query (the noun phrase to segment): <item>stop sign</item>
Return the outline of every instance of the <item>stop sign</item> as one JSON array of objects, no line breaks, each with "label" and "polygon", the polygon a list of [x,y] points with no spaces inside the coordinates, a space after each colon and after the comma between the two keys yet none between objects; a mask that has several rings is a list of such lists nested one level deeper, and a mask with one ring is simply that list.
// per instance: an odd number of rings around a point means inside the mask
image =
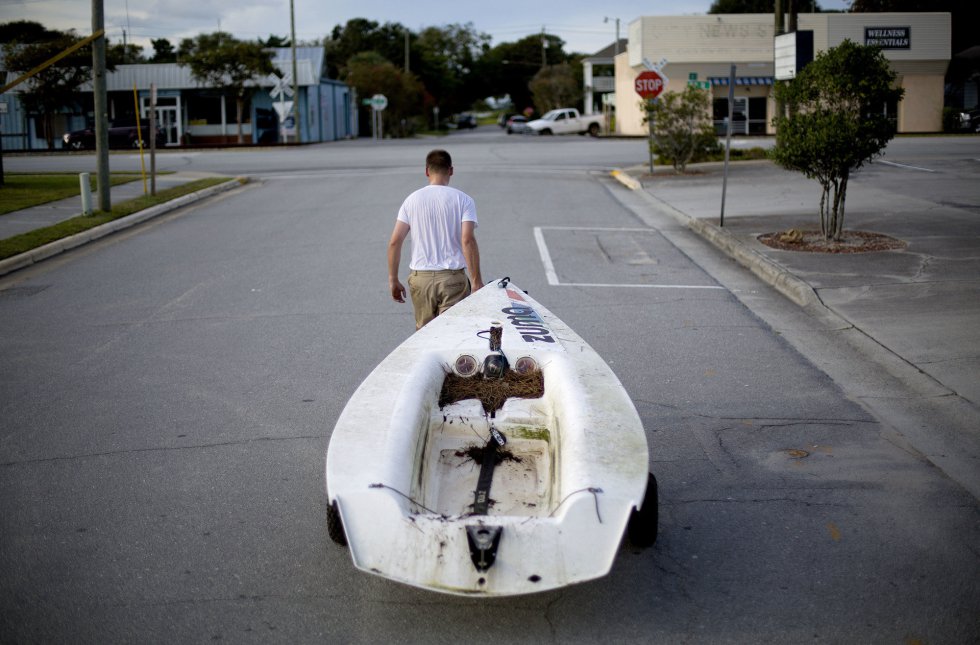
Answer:
[{"label": "stop sign", "polygon": [[666,79],[656,71],[652,70],[647,70],[638,75],[635,81],[635,90],[643,99],[655,99],[664,89],[666,85]]}]

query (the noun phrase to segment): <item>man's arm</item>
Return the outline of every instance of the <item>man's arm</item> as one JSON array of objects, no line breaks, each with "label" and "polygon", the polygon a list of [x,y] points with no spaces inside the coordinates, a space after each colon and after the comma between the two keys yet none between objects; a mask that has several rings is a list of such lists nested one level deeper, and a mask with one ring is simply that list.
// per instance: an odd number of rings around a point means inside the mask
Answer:
[{"label": "man's arm", "polygon": [[388,246],[387,256],[388,264],[388,273],[389,287],[393,300],[404,303],[406,292],[405,288],[399,280],[398,277],[401,253],[403,243],[409,232],[410,228],[408,224],[397,219]]},{"label": "man's arm", "polygon": [[483,284],[480,266],[480,257],[479,250],[475,235],[475,223],[471,221],[464,221],[462,224],[462,251],[469,271],[472,290],[475,291],[482,288]]}]

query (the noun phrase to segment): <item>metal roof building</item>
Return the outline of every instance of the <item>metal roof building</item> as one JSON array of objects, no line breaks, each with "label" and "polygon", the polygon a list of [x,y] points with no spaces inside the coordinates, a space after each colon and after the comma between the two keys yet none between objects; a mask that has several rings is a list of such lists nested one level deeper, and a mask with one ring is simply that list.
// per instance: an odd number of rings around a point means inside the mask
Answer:
[{"label": "metal roof building", "polygon": [[[235,98],[220,88],[207,87],[194,78],[189,67],[173,63],[122,64],[106,75],[110,120],[128,122],[135,120],[138,107],[140,119],[148,119],[151,106],[151,87],[156,89],[156,117],[168,145],[237,144],[239,127]],[[321,142],[353,137],[357,132],[357,113],[352,89],[345,84],[328,78],[324,47],[296,47],[299,131],[302,142]],[[292,49],[274,48],[272,61],[280,73],[255,82],[241,118],[242,142],[247,143],[278,143],[295,140],[297,131],[293,118]],[[42,123],[35,115],[27,114],[19,103],[18,90],[14,89],[0,96],[0,127],[4,149],[43,149],[48,146]],[[91,83],[80,87],[77,105],[57,116],[58,127],[65,132],[91,126],[93,106]],[[9,69],[6,76],[11,80],[17,75]],[[55,139],[59,145],[61,132],[55,132]]]}]

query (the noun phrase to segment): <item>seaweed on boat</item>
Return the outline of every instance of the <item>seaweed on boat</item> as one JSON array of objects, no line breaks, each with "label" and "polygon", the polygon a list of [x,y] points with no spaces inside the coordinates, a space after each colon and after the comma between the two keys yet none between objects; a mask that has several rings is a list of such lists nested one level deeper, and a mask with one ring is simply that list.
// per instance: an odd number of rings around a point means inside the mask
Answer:
[{"label": "seaweed on boat", "polygon": [[[458,450],[454,453],[456,457],[467,457],[468,460],[482,466],[486,451],[486,446],[472,445],[464,450]],[[508,462],[523,463],[523,458],[516,455],[511,450],[501,449],[492,451],[495,465],[498,465],[506,461]]]},{"label": "seaweed on boat", "polygon": [[465,399],[479,399],[485,412],[490,414],[500,409],[508,398],[540,398],[544,393],[543,373],[539,370],[531,370],[523,374],[509,369],[501,379],[485,379],[478,375],[470,377],[461,377],[447,368],[438,403],[440,408]]}]

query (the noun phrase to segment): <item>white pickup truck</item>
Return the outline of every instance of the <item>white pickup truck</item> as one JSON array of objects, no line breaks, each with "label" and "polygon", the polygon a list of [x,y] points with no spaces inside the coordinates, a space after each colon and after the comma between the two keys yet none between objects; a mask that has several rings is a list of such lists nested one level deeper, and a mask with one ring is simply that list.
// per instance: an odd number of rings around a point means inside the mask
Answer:
[{"label": "white pickup truck", "polygon": [[539,119],[533,120],[527,123],[526,129],[528,133],[544,135],[557,134],[582,134],[586,133],[597,137],[602,127],[602,115],[580,115],[575,108],[558,108],[548,112]]}]

